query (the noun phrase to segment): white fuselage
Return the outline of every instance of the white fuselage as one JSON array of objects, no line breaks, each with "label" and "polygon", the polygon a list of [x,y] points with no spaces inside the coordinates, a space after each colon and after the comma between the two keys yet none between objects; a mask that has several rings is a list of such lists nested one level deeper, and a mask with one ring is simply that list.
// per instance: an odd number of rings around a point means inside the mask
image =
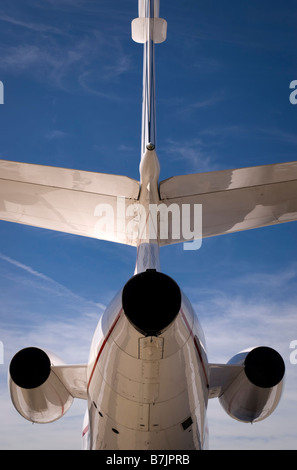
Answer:
[{"label": "white fuselage", "polygon": [[187,298],[183,294],[181,309],[173,323],[159,336],[145,336],[139,333],[130,322],[123,311],[120,291],[100,320],[93,338],[88,369],[88,416],[84,424],[84,448],[121,450],[130,449],[138,450],[143,449],[174,449],[187,450],[204,448],[207,444],[207,434],[206,411],[208,396],[208,373],[204,339],[200,325]]}]

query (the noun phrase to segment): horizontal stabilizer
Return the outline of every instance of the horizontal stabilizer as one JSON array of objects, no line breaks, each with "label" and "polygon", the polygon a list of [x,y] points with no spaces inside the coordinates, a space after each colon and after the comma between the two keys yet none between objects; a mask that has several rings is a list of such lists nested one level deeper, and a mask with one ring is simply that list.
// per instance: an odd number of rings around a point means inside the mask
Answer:
[{"label": "horizontal stabilizer", "polygon": [[[160,183],[160,199],[168,207],[173,204],[177,205],[182,213],[183,205],[202,204],[202,237],[208,237],[297,220],[297,162],[289,162],[269,165],[177,176],[165,180]],[[168,239],[161,240],[161,245],[188,241],[182,237],[173,239],[169,234]]]},{"label": "horizontal stabilizer", "polygon": [[167,32],[167,23],[165,19],[159,18],[150,18],[140,17],[133,20],[131,24],[131,28],[132,38],[135,42],[140,43],[144,43],[148,41],[148,39],[152,39],[156,44],[164,42],[166,40]]},{"label": "horizontal stabilizer", "polygon": [[[0,160],[0,219],[8,221],[94,238],[131,245],[135,245],[135,238],[126,223],[126,214],[132,204],[129,214],[133,214],[133,206],[137,200],[139,192],[139,182],[128,177],[46,166]],[[123,207],[119,210],[119,200]]]}]

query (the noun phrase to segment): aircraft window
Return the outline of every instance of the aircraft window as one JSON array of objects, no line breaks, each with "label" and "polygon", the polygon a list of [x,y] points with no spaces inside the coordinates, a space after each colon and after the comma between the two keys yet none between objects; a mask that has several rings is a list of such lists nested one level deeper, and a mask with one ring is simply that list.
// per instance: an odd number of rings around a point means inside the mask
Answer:
[{"label": "aircraft window", "polygon": [[114,428],[112,428],[112,431],[117,434],[119,434],[119,431]]}]

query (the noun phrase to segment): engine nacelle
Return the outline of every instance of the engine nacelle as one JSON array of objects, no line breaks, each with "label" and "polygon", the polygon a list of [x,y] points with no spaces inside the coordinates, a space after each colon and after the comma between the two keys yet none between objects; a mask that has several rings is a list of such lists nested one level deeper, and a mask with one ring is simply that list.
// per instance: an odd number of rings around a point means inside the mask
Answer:
[{"label": "engine nacelle", "polygon": [[123,289],[122,296],[122,302],[124,313],[132,325],[142,334],[146,336],[156,336],[167,329],[179,313],[182,298],[180,288],[173,279],[166,275],[153,269],[149,269],[144,272],[134,275],[126,284]]},{"label": "engine nacelle", "polygon": [[233,418],[243,422],[254,422],[262,420],[268,417],[275,409],[279,402],[283,386],[283,379],[285,371],[284,361],[278,352],[271,348],[267,347],[258,347],[251,350],[242,352],[234,356],[228,363],[234,365],[243,365],[244,367],[239,374],[224,391],[219,400],[226,412]]},{"label": "engine nacelle", "polygon": [[72,396],[58,377],[52,370],[51,365],[62,365],[62,361],[52,354],[35,347],[30,347],[21,350],[14,356],[10,364],[9,373],[9,386],[12,401],[17,411],[26,419],[35,423],[48,423],[56,420],[63,416],[70,407],[73,400]]}]

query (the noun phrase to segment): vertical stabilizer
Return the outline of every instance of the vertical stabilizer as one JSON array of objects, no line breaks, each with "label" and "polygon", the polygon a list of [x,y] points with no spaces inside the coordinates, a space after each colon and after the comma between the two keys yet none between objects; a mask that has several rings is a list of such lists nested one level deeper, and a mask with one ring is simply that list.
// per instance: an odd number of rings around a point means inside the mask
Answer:
[{"label": "vertical stabilizer", "polygon": [[166,40],[167,26],[167,22],[163,19],[159,18],[159,0],[139,0],[139,17],[132,21],[132,37],[135,42],[144,44],[143,67],[143,90],[142,113],[142,129],[141,158],[147,149],[152,151],[156,145],[156,120],[155,97],[155,51],[154,47],[155,43],[160,43]]},{"label": "vertical stabilizer", "polygon": [[167,23],[165,19],[159,18],[159,0],[139,0],[139,7],[138,9],[139,17],[133,20],[131,24],[132,39],[138,43],[144,43],[150,38],[156,43],[161,43],[166,40],[167,32]]},{"label": "vertical stabilizer", "polygon": [[158,221],[151,212],[151,208],[156,206],[159,201],[158,185],[159,173],[159,163],[157,155],[155,151],[156,143],[156,116],[155,93],[155,44],[165,41],[167,30],[167,22],[163,19],[159,18],[159,0],[139,0],[138,5],[138,11],[139,17],[132,21],[132,37],[135,42],[144,44],[143,63],[143,83],[142,116],[141,154],[140,171],[140,175],[141,187],[139,197],[141,212],[139,215],[137,257],[135,273],[139,273],[149,269],[153,269],[160,270],[158,229]]}]

